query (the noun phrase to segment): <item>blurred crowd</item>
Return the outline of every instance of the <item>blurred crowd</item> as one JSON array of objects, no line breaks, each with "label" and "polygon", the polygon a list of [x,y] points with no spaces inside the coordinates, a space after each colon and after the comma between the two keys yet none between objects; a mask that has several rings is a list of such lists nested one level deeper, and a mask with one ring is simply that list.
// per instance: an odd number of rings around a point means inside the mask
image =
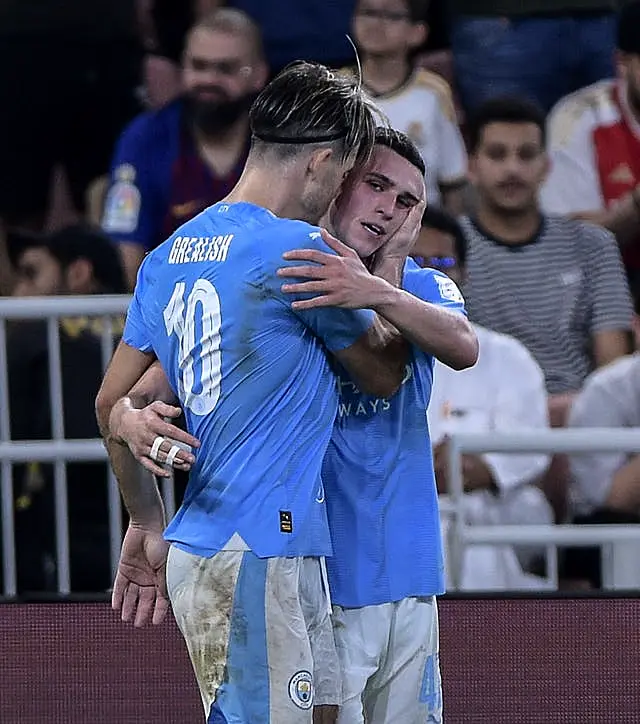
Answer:
[{"label": "blurred crowd", "polygon": [[[414,252],[417,263],[443,270],[461,286],[481,343],[478,365],[461,373],[437,367],[429,416],[439,493],[448,494],[447,440],[456,431],[533,431],[556,427],[640,427],[640,356],[635,352],[640,298],[640,2],[636,0],[265,0],[69,0],[64,3],[8,1],[0,9],[0,104],[0,296],[115,294],[132,290],[142,257],[193,215],[225,196],[239,178],[249,148],[248,109],[259,91],[278,70],[295,59],[318,60],[344,73],[358,73],[394,127],[410,135],[424,157],[429,204]],[[464,454],[463,467],[467,518],[471,524],[507,524],[640,522],[640,456],[591,453],[573,456]],[[97,592],[110,586],[106,470],[103,464],[74,463],[69,466],[72,589]],[[55,590],[52,472],[47,465],[18,465],[13,478],[20,591]],[[7,328],[12,440],[48,439],[51,435],[46,324],[18,321]],[[92,405],[101,375],[101,327],[80,314],[60,322],[65,434],[72,439],[97,437]],[[542,587],[545,573],[541,550],[517,546],[469,551],[464,581],[469,588]],[[565,585],[599,588],[602,576],[597,549],[566,550],[560,568]]]}]

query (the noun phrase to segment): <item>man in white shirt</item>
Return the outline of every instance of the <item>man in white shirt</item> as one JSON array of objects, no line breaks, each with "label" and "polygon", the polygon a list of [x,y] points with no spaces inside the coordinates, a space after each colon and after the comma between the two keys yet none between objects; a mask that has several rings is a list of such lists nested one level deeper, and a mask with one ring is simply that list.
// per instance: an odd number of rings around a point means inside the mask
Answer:
[{"label": "man in white shirt", "polygon": [[[545,383],[542,371],[530,352],[515,338],[474,325],[480,346],[479,358],[475,366],[461,372],[453,372],[436,362],[431,400],[428,411],[429,428],[434,446],[434,465],[440,494],[448,493],[447,437],[456,432],[500,432],[545,429],[549,426]],[[550,505],[537,484],[549,464],[549,456],[536,454],[464,454],[462,464],[465,492],[465,512],[468,523],[483,525],[520,525],[553,523],[553,515]],[[463,283],[466,246],[464,235],[456,221],[442,212],[428,208],[423,219],[423,227],[414,249],[414,259],[422,266],[438,268],[446,273],[457,283]],[[524,574],[510,546],[475,546],[467,551],[462,583],[465,588],[527,588],[544,583]],[[527,568],[536,552],[517,548],[518,558]]]},{"label": "man in white shirt", "polygon": [[583,88],[561,99],[548,117],[549,150],[551,161],[550,172],[541,190],[541,202],[544,212],[571,215],[603,225],[617,235],[635,295],[640,294],[640,1],[626,3],[620,12],[617,35],[617,59],[618,76]]},{"label": "man in white shirt", "polygon": [[[634,452],[604,453],[596,451],[571,455],[570,511],[574,522],[583,524],[640,523],[640,455]],[[592,373],[587,379],[583,388],[574,401],[569,418],[569,427],[578,429],[598,427],[625,428],[640,427],[640,353],[636,352]],[[601,588],[601,556],[599,547],[568,549],[564,562],[564,574],[567,579],[586,581],[594,588]]]}]

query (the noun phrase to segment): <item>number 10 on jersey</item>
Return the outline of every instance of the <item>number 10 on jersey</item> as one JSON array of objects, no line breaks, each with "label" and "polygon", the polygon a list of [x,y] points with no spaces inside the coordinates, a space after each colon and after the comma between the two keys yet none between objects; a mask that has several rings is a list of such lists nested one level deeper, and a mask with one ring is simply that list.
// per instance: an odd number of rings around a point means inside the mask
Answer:
[{"label": "number 10 on jersey", "polygon": [[[221,313],[219,297],[215,288],[208,280],[200,278],[194,284],[188,296],[185,310],[185,282],[177,282],[170,300],[163,313],[166,331],[169,336],[176,334],[179,344],[178,367],[178,395],[183,405],[196,415],[203,416],[213,411],[220,397],[221,371]],[[200,334],[197,339],[198,326]]]}]

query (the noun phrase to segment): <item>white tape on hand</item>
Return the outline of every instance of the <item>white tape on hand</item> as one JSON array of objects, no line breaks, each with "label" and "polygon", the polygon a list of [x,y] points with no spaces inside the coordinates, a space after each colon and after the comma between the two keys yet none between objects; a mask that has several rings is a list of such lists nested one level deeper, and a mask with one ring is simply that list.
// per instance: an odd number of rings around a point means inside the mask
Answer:
[{"label": "white tape on hand", "polygon": [[180,452],[181,448],[177,445],[174,444],[170,449],[167,456],[165,463],[166,466],[171,467],[173,466],[175,461],[176,455]]},{"label": "white tape on hand", "polygon": [[158,461],[158,457],[159,449],[162,444],[165,440],[165,438],[161,436],[157,436],[154,440],[149,455],[150,458],[155,461]]}]

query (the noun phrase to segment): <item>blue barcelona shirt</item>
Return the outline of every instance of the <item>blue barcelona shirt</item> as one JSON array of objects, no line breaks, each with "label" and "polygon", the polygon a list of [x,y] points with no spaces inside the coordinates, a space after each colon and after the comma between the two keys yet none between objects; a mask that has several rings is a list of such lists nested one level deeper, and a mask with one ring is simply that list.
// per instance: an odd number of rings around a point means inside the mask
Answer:
[{"label": "blue barcelona shirt", "polygon": [[[346,607],[360,607],[397,601],[410,596],[431,596],[444,592],[444,568],[437,494],[426,412],[431,394],[434,359],[413,346],[402,386],[392,398],[380,399],[361,393],[343,370],[339,372],[340,397],[339,412],[322,470],[327,499],[330,529],[335,553],[327,562],[332,599],[336,604]],[[455,284],[443,274],[431,269],[421,269],[409,259],[404,270],[403,288],[422,300],[464,313],[464,302]]]},{"label": "blue barcelona shirt", "polygon": [[234,167],[224,176],[216,175],[199,154],[186,118],[182,98],[159,109],[141,114],[126,127],[117,143],[113,158],[102,226],[115,242],[140,244],[146,251],[152,250],[171,235],[180,226],[206,208],[227,196],[241,176],[249,149],[250,138],[248,134],[246,147]]},{"label": "blue barcelona shirt", "polygon": [[188,430],[201,441],[182,505],[166,531],[166,538],[189,552],[210,557],[238,537],[259,557],[330,555],[331,549],[320,471],[337,411],[338,397],[336,378],[329,368],[326,350],[336,351],[350,346],[372,324],[372,311],[327,309],[295,313],[291,308],[292,295],[284,295],[276,271],[286,250],[305,247],[331,252],[316,229],[303,222],[279,219],[265,209],[246,203],[214,205],[183,226],[174,235],[147,256],[140,269],[134,297],[129,310],[123,340],[132,347],[156,353],[184,409]]}]

